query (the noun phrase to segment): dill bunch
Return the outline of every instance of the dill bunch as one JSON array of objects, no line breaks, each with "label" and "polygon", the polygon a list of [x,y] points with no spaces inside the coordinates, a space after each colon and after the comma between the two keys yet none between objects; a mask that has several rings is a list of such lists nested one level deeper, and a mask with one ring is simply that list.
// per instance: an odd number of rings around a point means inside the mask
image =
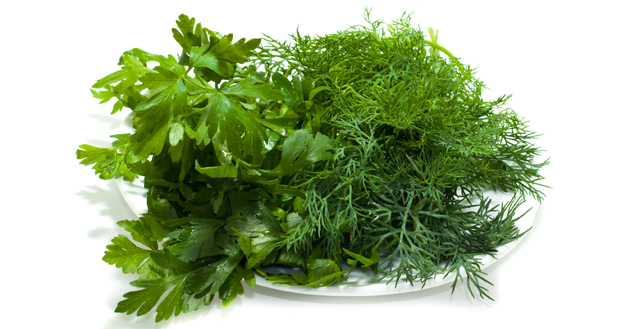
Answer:
[{"label": "dill bunch", "polygon": [[[495,253],[496,247],[519,238],[524,234],[515,225],[514,211],[529,196],[541,201],[543,197],[540,169],[549,162],[533,163],[540,150],[532,142],[537,136],[515,112],[505,106],[510,96],[502,96],[495,100],[483,100],[484,83],[473,76],[476,72],[437,43],[437,37],[430,28],[430,41],[421,30],[411,27],[409,14],[384,27],[382,21],[373,21],[365,11],[366,26],[358,25],[338,33],[322,36],[291,35],[294,43],[288,44],[269,38],[258,59],[267,71],[301,75],[323,91],[317,99],[322,106],[307,118],[313,129],[334,139],[335,157],[310,171],[332,172],[329,176],[297,173],[288,184],[305,191],[307,195],[302,222],[288,233],[284,241],[288,249],[309,253],[321,249],[324,257],[340,261],[357,255],[391,282],[425,282],[438,274],[465,271],[481,297],[489,297],[481,281],[486,283],[477,256]],[[505,205],[493,205],[483,192],[489,188],[514,193],[514,198]]]}]

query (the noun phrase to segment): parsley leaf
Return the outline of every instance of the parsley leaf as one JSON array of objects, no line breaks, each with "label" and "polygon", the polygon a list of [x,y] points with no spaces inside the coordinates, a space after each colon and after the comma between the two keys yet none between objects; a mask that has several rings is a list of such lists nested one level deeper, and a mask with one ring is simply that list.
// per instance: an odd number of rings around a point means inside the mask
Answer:
[{"label": "parsley leaf", "polygon": [[217,230],[223,226],[224,222],[219,220],[203,218],[192,218],[189,219],[189,225],[186,225],[179,229],[175,230],[168,235],[170,238],[175,239],[176,243],[168,246],[169,250],[180,259],[187,262],[192,262],[200,258],[213,256],[223,254],[223,250],[216,246],[213,237]]},{"label": "parsley leaf", "polygon": [[112,143],[113,147],[107,148],[102,148],[84,144],[80,145],[80,149],[76,153],[76,158],[82,160],[79,164],[88,165],[93,165],[96,174],[102,179],[110,179],[123,177],[125,180],[130,181],[138,177],[144,170],[143,165],[136,165],[131,163],[131,159],[128,159],[127,152],[130,147],[129,140],[130,134],[120,134],[118,135],[111,135],[117,140]]},{"label": "parsley leaf", "polygon": [[133,144],[132,150],[134,155],[137,160],[146,160],[150,155],[161,154],[170,129],[175,117],[183,113],[187,105],[187,92],[183,81],[180,79],[172,82],[163,90],[141,103],[135,108],[136,118],[134,127],[136,131],[131,137]]},{"label": "parsley leaf", "polygon": [[132,286],[143,289],[124,294],[125,300],[118,303],[115,312],[130,314],[136,312],[137,317],[143,315],[149,312],[158,302],[164,293],[173,288],[172,290],[162,302],[157,309],[156,322],[168,319],[172,314],[177,315],[182,311],[182,297],[180,293],[184,284],[188,274],[182,274],[178,275],[170,275],[156,279],[148,280],[139,279],[131,282]]},{"label": "parsley leaf", "polygon": [[280,175],[287,175],[293,173],[318,161],[333,159],[333,154],[329,151],[333,150],[333,143],[331,139],[321,133],[317,133],[315,138],[305,130],[297,130],[294,134],[285,140],[282,153],[279,164],[273,169],[268,172]]},{"label": "parsley leaf", "polygon": [[240,107],[235,100],[221,93],[213,93],[209,99],[209,104],[205,109],[198,125],[207,128],[206,138],[215,138],[219,146],[225,151],[230,153],[239,160],[250,155],[252,164],[260,166],[264,158],[262,150],[269,140],[265,129],[257,119],[252,116],[245,110]]},{"label": "parsley leaf", "polygon": [[122,268],[123,273],[136,273],[141,263],[149,257],[151,252],[150,250],[141,248],[132,243],[125,235],[118,235],[111,240],[113,244],[107,246],[103,260],[111,265],[114,265],[118,268]]}]

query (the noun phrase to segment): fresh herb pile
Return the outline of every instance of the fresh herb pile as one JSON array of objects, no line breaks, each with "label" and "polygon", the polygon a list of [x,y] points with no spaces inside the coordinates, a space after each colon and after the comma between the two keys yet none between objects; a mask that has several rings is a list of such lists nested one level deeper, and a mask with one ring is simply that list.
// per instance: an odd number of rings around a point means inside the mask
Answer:
[{"label": "fresh herb pile", "polygon": [[[217,293],[225,306],[243,292],[243,279],[249,287],[256,284],[256,273],[275,283],[318,288],[344,281],[356,267],[370,267],[391,284],[407,281],[421,285],[438,275],[456,275],[452,289],[465,273],[480,297],[488,297],[479,256],[495,253],[497,247],[521,237],[515,212],[526,196],[542,200],[540,168],[548,163],[533,163],[540,150],[531,143],[536,136],[512,110],[504,108],[508,95],[490,101],[482,99],[484,84],[474,77],[474,71],[437,43],[437,35],[429,28],[429,37],[411,26],[407,14],[383,28],[381,21],[371,21],[368,10],[365,15],[366,26],[355,26],[335,34],[314,37],[292,34],[293,42],[287,43],[270,38],[234,41],[233,34],[223,35],[195,24],[195,19],[181,14],[172,35],[182,49],[179,57],[150,54],[138,48],[123,52],[119,70],[97,81],[90,91],[104,103],[115,98],[112,114],[126,108],[132,110],[134,133],[113,135],[112,148],[81,145],[76,157],[85,165],[91,165],[101,179],[143,179],[147,192],[148,212],[137,219],[118,222],[131,236],[117,235],[107,247],[103,260],[139,277],[130,284],[139,289],[125,294],[115,312],[145,314],[158,304],[156,322],[209,305]],[[496,206],[482,193],[489,188],[515,193],[511,202]],[[269,265],[292,267],[291,274],[269,274]]]}]

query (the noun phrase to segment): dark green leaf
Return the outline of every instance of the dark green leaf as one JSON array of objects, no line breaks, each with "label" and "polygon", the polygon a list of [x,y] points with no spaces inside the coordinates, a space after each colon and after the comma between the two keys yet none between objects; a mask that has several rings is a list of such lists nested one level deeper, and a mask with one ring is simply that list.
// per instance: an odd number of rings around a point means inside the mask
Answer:
[{"label": "dark green leaf", "polygon": [[184,287],[184,291],[191,294],[196,294],[204,292],[205,290],[209,291],[210,296],[216,293],[244,256],[240,251],[239,253],[226,257],[222,260],[202,267],[190,273],[187,279]]},{"label": "dark green leaf", "polygon": [[182,260],[173,255],[168,249],[164,249],[163,251],[159,252],[154,252],[150,254],[151,259],[153,259],[156,264],[164,268],[177,273],[186,272],[190,272],[198,268],[193,263],[189,263]]},{"label": "dark green leaf", "polygon": [[242,284],[242,281],[246,274],[246,272],[253,272],[250,270],[244,270],[241,266],[237,266],[228,278],[220,288],[219,291],[219,297],[222,301],[223,307],[227,307],[238,295],[244,295],[244,288]]},{"label": "dark green leaf", "polygon": [[[164,293],[173,287],[177,294],[181,290],[187,275],[186,274],[168,276],[152,280],[136,280],[130,283],[133,287],[144,288],[141,290],[134,291],[124,294],[125,299],[119,302],[115,312],[122,313],[131,314],[137,311],[136,315],[139,316],[146,314],[156,305]],[[163,303],[162,307],[158,309],[158,313],[156,318],[156,322],[169,317],[180,304],[181,300],[171,293],[167,302]]]},{"label": "dark green leaf", "polygon": [[186,262],[193,262],[200,258],[224,254],[223,251],[215,245],[214,235],[219,228],[225,224],[220,220],[201,218],[192,218],[189,225],[185,225],[183,228],[176,230],[169,234],[169,237],[175,239],[179,242],[168,247],[169,250],[180,259]]},{"label": "dark green leaf", "polygon": [[247,207],[241,211],[242,217],[230,217],[225,228],[228,232],[232,232],[240,237],[239,243],[240,247],[247,257],[246,269],[250,269],[261,263],[270,255],[283,239],[283,234],[282,229],[267,207],[260,203],[259,207],[256,209],[252,207]]},{"label": "dark green leaf", "polygon": [[158,249],[157,242],[151,239],[152,233],[141,221],[137,220],[123,220],[118,222],[117,221],[117,225],[123,228],[128,232],[129,232],[134,240],[154,250]]},{"label": "dark green leaf", "polygon": [[199,47],[195,46],[191,48],[190,56],[194,67],[201,68],[207,68],[213,71],[218,74],[224,78],[229,78],[233,75],[234,71],[234,64],[217,56],[213,53],[209,52],[206,52],[208,47],[206,46]]}]

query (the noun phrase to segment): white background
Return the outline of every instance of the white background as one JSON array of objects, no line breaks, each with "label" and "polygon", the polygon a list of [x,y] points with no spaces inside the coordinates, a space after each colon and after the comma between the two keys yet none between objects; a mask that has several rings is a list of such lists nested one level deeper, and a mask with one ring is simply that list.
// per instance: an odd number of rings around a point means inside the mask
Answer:
[{"label": "white background", "polygon": [[[526,3],[513,1],[265,1],[155,1],[146,3],[131,1],[28,1],[0,5],[2,53],[0,120],[2,209],[0,249],[2,322],[6,328],[176,328],[321,327],[328,328],[449,327],[502,328],[578,327],[637,328],[639,323],[632,315],[638,310],[638,235],[640,227],[637,201],[639,196],[638,151],[639,87],[638,10],[633,1],[538,1]],[[88,90],[96,80],[118,69],[116,62],[123,51],[136,47],[159,54],[178,53],[171,31],[179,14],[192,16],[212,30],[249,38],[266,34],[281,39],[298,28],[305,34],[328,34],[362,22],[363,7],[373,6],[372,18],[390,21],[399,17],[405,10],[414,11],[413,24],[439,30],[439,43],[468,64],[478,67],[478,76],[488,84],[487,98],[512,93],[510,107],[529,120],[532,130],[543,133],[538,142],[552,162],[543,172],[550,187],[532,229],[515,251],[488,269],[488,278],[496,285],[489,290],[496,301],[473,300],[463,288],[451,295],[448,286],[400,295],[360,298],[316,297],[285,293],[262,287],[251,288],[225,309],[217,299],[210,307],[157,324],[153,323],[154,312],[140,318],[112,313],[133,278],[101,260],[105,247],[114,235],[124,232],[114,223],[133,217],[112,181],[100,181],[89,167],[80,166],[74,152],[82,142],[105,147],[126,113],[110,116],[110,105],[99,105]]]}]

